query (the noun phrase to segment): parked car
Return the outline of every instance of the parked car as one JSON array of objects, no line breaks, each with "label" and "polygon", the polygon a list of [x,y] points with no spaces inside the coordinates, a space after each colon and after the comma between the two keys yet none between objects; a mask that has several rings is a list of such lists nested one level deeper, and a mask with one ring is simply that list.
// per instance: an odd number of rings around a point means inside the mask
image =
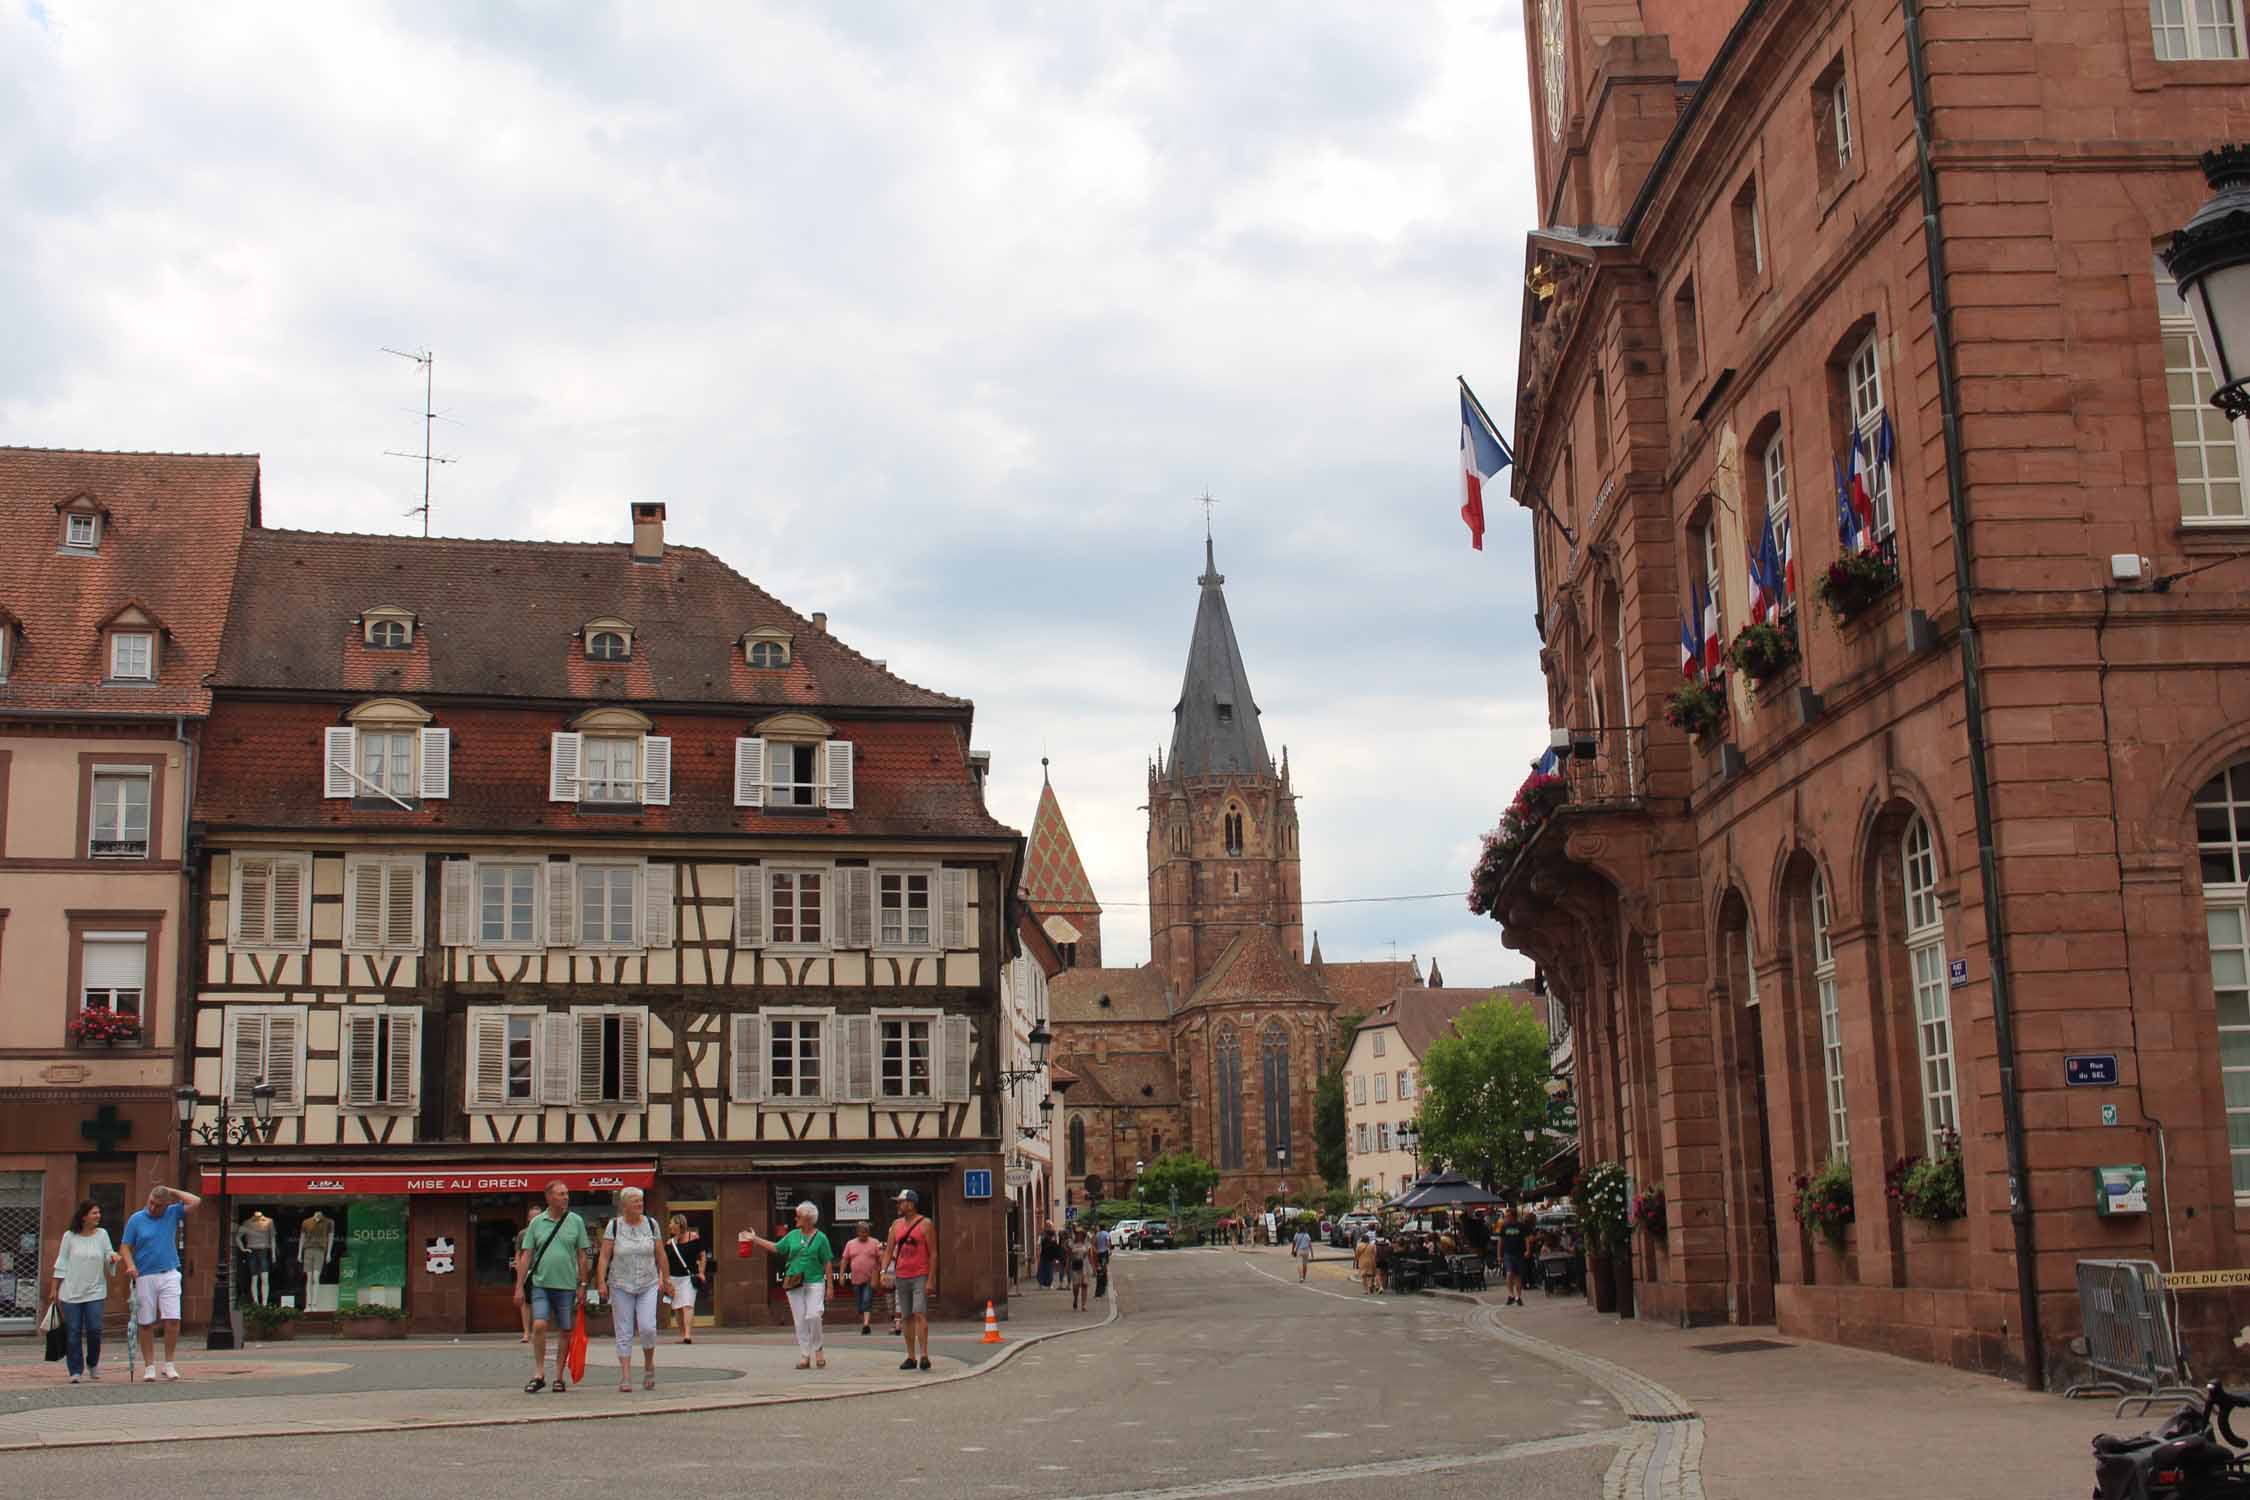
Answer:
[{"label": "parked car", "polygon": [[1119,1221],[1110,1227],[1113,1249],[1127,1249],[1136,1247],[1138,1235],[1144,1226],[1145,1221],[1138,1219],[1126,1219]]},{"label": "parked car", "polygon": [[1150,1221],[1140,1226],[1136,1234],[1135,1247],[1144,1250],[1173,1248],[1174,1240],[1170,1226],[1160,1221]]}]

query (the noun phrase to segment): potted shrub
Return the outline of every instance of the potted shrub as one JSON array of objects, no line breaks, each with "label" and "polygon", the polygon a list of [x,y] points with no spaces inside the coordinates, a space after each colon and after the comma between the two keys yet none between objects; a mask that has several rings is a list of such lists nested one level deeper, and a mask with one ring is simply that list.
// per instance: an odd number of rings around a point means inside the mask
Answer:
[{"label": "potted shrub", "polygon": [[246,1330],[251,1338],[266,1342],[291,1341],[297,1337],[299,1312],[294,1307],[274,1306],[253,1303],[242,1310]]},{"label": "potted shrub", "polygon": [[408,1314],[401,1308],[362,1303],[350,1310],[340,1310],[337,1316],[337,1333],[339,1337],[359,1339],[403,1339],[407,1333]]},{"label": "potted shrub", "polygon": [[1708,679],[1698,678],[1689,681],[1667,699],[1665,718],[1668,723],[1699,739],[1703,737],[1724,721],[1727,711],[1725,695],[1719,685]]},{"label": "potted shrub", "polygon": [[1654,1238],[1661,1239],[1667,1235],[1666,1197],[1662,1185],[1652,1185],[1644,1189],[1634,1197],[1631,1210],[1631,1221],[1634,1227],[1644,1230]]},{"label": "potted shrub", "polygon": [[1870,608],[1898,582],[1897,565],[1878,552],[1858,551],[1846,555],[1831,563],[1820,581],[1818,591],[1823,607],[1841,623],[1849,621]]},{"label": "potted shrub", "polygon": [[105,1008],[87,1008],[81,1010],[67,1023],[67,1033],[75,1044],[81,1046],[110,1046],[138,1042],[143,1034],[138,1016]]},{"label": "potted shrub", "polygon": [[1540,819],[1549,816],[1568,799],[1568,783],[1560,774],[1535,772],[1521,785],[1515,801]]},{"label": "potted shrub", "polygon": [[1575,1204],[1588,1259],[1588,1273],[1597,1312],[1629,1311],[1630,1262],[1628,1256],[1630,1221],[1627,1176],[1623,1165],[1612,1160],[1597,1163],[1580,1175]]},{"label": "potted shrub", "polygon": [[1834,1250],[1843,1250],[1846,1227],[1855,1221],[1855,1213],[1851,1167],[1848,1157],[1839,1154],[1814,1174],[1798,1174],[1795,1179],[1794,1214],[1800,1224],[1817,1230]]},{"label": "potted shrub", "polygon": [[1745,626],[1726,650],[1725,659],[1730,666],[1742,672],[1754,688],[1761,686],[1794,665],[1800,658],[1800,651],[1793,631],[1769,621],[1760,621]]}]

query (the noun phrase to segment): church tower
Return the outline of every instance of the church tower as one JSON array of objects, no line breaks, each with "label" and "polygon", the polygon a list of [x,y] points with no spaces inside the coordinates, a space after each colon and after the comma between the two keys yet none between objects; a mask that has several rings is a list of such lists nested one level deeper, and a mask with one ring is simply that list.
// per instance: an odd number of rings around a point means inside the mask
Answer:
[{"label": "church tower", "polygon": [[1278,771],[1267,748],[1208,537],[1206,564],[1169,753],[1150,764],[1148,783],[1148,874],[1152,960],[1183,1001],[1243,929],[1271,928],[1283,952],[1301,961],[1303,950],[1298,824],[1285,754]]}]

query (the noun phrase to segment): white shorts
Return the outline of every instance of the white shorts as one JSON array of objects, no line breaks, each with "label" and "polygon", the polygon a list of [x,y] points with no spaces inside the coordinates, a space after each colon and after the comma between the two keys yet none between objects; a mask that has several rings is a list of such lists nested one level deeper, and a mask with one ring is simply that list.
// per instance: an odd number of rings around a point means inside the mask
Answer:
[{"label": "white shorts", "polygon": [[696,1291],[693,1283],[687,1276],[674,1277],[670,1306],[675,1309],[693,1310],[696,1304]]},{"label": "white shorts", "polygon": [[159,1273],[143,1273],[134,1282],[133,1300],[134,1320],[137,1325],[145,1326],[164,1321],[179,1321],[181,1313],[181,1273],[177,1270]]}]

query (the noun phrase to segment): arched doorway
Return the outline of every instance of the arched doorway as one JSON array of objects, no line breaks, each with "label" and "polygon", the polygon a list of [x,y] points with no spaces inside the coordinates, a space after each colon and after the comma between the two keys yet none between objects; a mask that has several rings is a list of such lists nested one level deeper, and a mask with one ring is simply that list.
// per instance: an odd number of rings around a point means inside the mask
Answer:
[{"label": "arched doorway", "polygon": [[1776,1318],[1774,1284],[1779,1248],[1764,1029],[1749,908],[1739,892],[1730,890],[1721,902],[1718,925],[1720,981],[1713,994],[1713,1033],[1718,1045],[1723,1121],[1730,1155],[1739,1167],[1727,1174],[1728,1320],[1735,1323],[1769,1323]]}]

